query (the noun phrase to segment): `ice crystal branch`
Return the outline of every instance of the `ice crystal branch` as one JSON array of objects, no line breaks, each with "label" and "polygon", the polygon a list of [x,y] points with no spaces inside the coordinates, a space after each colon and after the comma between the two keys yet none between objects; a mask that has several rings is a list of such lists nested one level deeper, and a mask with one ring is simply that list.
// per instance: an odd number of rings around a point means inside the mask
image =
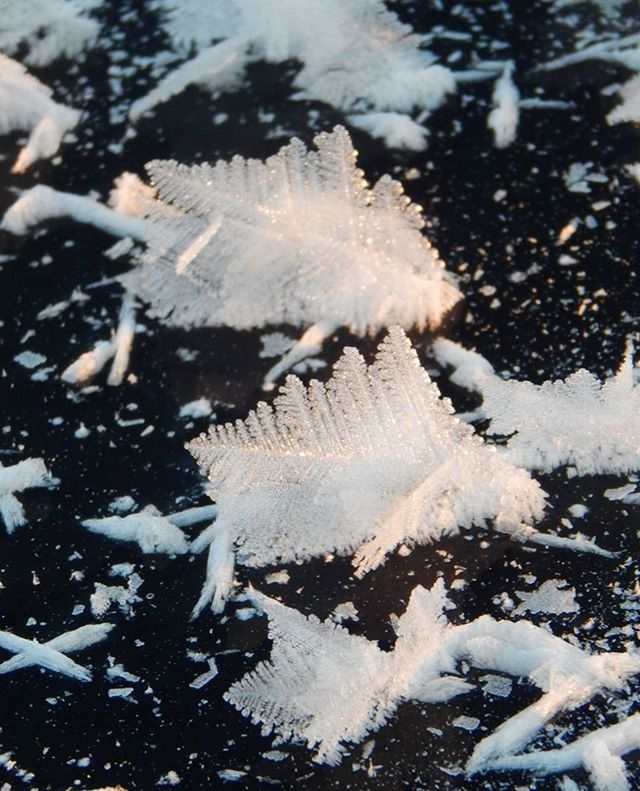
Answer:
[{"label": "ice crystal branch", "polygon": [[423,226],[419,208],[403,195],[401,185],[386,175],[371,189],[356,166],[356,155],[347,131],[338,126],[331,134],[322,133],[315,138],[317,152],[308,151],[297,138],[264,163],[235,157],[231,162],[189,167],[170,162],[152,162],[147,166],[159,199],[146,205],[151,231],[141,267],[125,278],[124,283],[151,304],[153,313],[171,324],[182,326],[225,325],[246,328],[286,322],[299,326],[328,321],[335,326],[348,326],[358,333],[375,332],[392,322],[408,327],[437,326],[445,312],[461,297],[444,273],[442,261],[420,231]]},{"label": "ice crystal branch", "polygon": [[604,728],[599,728],[578,738],[561,748],[544,751],[535,751],[520,755],[510,755],[496,759],[487,768],[493,771],[527,771],[534,772],[538,775],[548,775],[583,768],[587,771],[596,791],[631,791],[631,787],[622,756],[640,748],[640,713],[636,713],[622,721]]},{"label": "ice crystal branch", "polygon": [[49,487],[57,485],[58,481],[49,474],[43,460],[39,458],[29,458],[11,466],[3,466],[0,462],[0,514],[8,532],[12,533],[15,528],[26,523],[24,509],[15,494],[30,488],[41,487]]},{"label": "ice crystal branch", "polygon": [[446,339],[438,339],[433,346],[440,363],[453,366],[455,370],[452,380],[462,386],[479,392],[483,399],[481,411],[490,421],[489,434],[510,437],[506,450],[513,463],[531,469],[550,471],[562,465],[573,465],[580,475],[629,472],[640,468],[640,384],[634,384],[633,346],[629,341],[623,363],[616,375],[602,382],[583,368],[562,381],[547,381],[538,386],[526,381],[505,381],[494,374],[488,362],[479,356]]},{"label": "ice crystal branch", "polygon": [[140,217],[142,200],[150,200],[153,196],[153,191],[132,174],[124,172],[117,180],[108,200],[113,208],[108,207],[89,197],[59,191],[40,184],[24,192],[16,202],[7,210],[0,225],[0,229],[18,235],[26,234],[31,228],[47,220],[68,217],[80,223],[92,225],[109,234],[120,237],[129,237],[143,242],[147,236],[147,223]]},{"label": "ice crystal branch", "polygon": [[80,118],[80,113],[72,108],[56,103],[52,98],[52,91],[28,73],[24,67],[0,52],[0,135],[15,131],[30,132],[29,140],[22,149],[12,169],[16,173],[22,173],[37,160],[50,157],[57,152],[65,134],[76,126]]},{"label": "ice crystal branch", "polygon": [[4,674],[28,667],[39,666],[84,682],[91,681],[91,672],[68,657],[66,654],[84,650],[106,639],[106,638],[115,625],[108,623],[84,626],[65,633],[45,643],[40,643],[35,640],[28,640],[5,631],[0,631],[0,647],[15,654],[12,658],[0,664],[0,674]]},{"label": "ice crystal branch", "polygon": [[402,329],[395,327],[380,346],[374,364],[369,367],[355,349],[346,348],[327,385],[313,380],[307,388],[291,375],[271,408],[262,402],[245,421],[214,427],[188,445],[211,484],[210,494],[219,506],[218,521],[193,547],[202,550],[222,527],[237,545],[240,563],[255,567],[334,553],[353,554],[357,574],[363,574],[383,563],[387,554],[400,544],[430,543],[491,519],[495,528],[519,539],[596,550],[589,542],[577,543],[535,532],[529,525],[543,515],[545,494],[534,480],[474,434],[472,428],[456,419],[449,401],[441,398],[437,386],[430,381]]},{"label": "ice crystal branch", "polygon": [[215,517],[218,509],[214,506],[203,506],[164,516],[153,506],[148,506],[140,512],[123,516],[114,516],[84,520],[81,524],[93,532],[101,534],[118,541],[130,541],[138,543],[143,553],[183,554],[189,550],[187,538],[181,528],[203,521],[209,521]]}]

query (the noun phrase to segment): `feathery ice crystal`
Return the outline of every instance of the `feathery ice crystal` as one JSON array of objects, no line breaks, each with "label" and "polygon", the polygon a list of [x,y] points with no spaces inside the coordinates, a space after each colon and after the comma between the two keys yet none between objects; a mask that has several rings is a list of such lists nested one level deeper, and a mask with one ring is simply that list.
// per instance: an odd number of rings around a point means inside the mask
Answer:
[{"label": "feathery ice crystal", "polygon": [[26,523],[24,508],[15,495],[16,492],[21,492],[29,488],[44,487],[49,487],[57,485],[58,481],[49,474],[43,460],[39,458],[29,458],[11,466],[3,466],[0,462],[0,514],[8,532],[13,532],[14,528]]},{"label": "feathery ice crystal", "polygon": [[237,157],[229,162],[189,167],[172,162],[151,162],[147,167],[159,199],[142,204],[151,228],[141,266],[123,278],[124,285],[151,304],[152,313],[170,324],[184,327],[226,325],[245,329],[286,322],[295,325],[322,323],[349,327],[358,334],[373,333],[394,322],[408,329],[436,325],[461,296],[447,277],[436,252],[420,232],[424,224],[418,207],[404,196],[401,185],[386,175],[371,189],[356,166],[356,154],[347,131],[338,126],[331,134],[322,133],[315,138],[317,152],[309,151],[297,138],[265,162]]},{"label": "feathery ice crystal", "polygon": [[403,195],[402,185],[385,175],[370,189],[356,165],[356,153],[346,130],[338,126],[331,134],[322,133],[314,139],[318,151],[308,151],[297,138],[265,162],[236,157],[230,162],[188,167],[171,162],[153,162],[147,165],[158,199],[141,202],[148,226],[147,249],[139,266],[121,278],[126,288],[150,304],[151,313],[169,324],[186,327],[225,325],[245,329],[283,323],[310,327],[305,336],[267,376],[269,382],[304,356],[318,351],[324,338],[337,327],[346,326],[358,334],[373,333],[393,323],[408,328],[436,327],[460,296],[439,257],[421,231],[424,224],[418,207]]},{"label": "feathery ice crystal", "polygon": [[[135,121],[145,112],[195,83],[213,90],[226,90],[241,80],[249,63],[261,60],[273,63],[295,60],[302,65],[292,84],[298,90],[294,97],[319,100],[347,113],[362,112],[389,113],[388,127],[393,129],[396,114],[401,113],[406,117],[415,109],[427,113],[441,105],[447,94],[455,91],[455,78],[449,69],[435,63],[435,56],[421,48],[420,38],[379,0],[272,0],[267,13],[260,0],[210,0],[194,4],[193,0],[173,0],[165,25],[177,48],[186,54],[190,45],[194,43],[199,54],[168,74],[157,87],[131,107],[130,116]],[[404,135],[395,136],[392,144],[422,149],[424,138]],[[214,39],[221,43],[208,46]]]},{"label": "feathery ice crystal", "polygon": [[455,627],[443,616],[448,600],[441,580],[429,591],[420,586],[414,588],[405,613],[393,623],[397,638],[393,652],[382,652],[375,643],[354,635],[335,623],[305,616],[257,592],[249,592],[249,599],[269,617],[269,637],[273,644],[271,656],[229,689],[224,698],[262,727],[264,733],[276,732],[277,742],[303,742],[316,751],[315,760],[336,765],[343,757],[346,742],[359,743],[371,732],[381,728],[404,700],[437,705],[474,688],[456,673],[460,664],[527,678],[544,692],[540,699],[512,717],[478,744],[466,768],[469,774],[517,763],[540,754],[517,756],[555,716],[583,705],[600,692],[623,693],[627,679],[640,672],[640,654],[632,649],[617,653],[592,654],[526,621],[498,621],[486,615]]},{"label": "feathery ice crystal", "polygon": [[563,381],[546,381],[541,386],[525,381],[503,380],[494,374],[490,364],[480,356],[447,339],[439,338],[434,342],[434,350],[439,363],[455,367],[451,380],[461,386],[479,392],[483,399],[480,413],[491,421],[488,432],[493,435],[508,436],[507,456],[515,465],[548,472],[562,465],[573,465],[579,475],[606,473],[626,473],[640,468],[640,384],[634,383],[633,347],[629,342],[624,360],[615,376],[602,382],[585,369],[578,370]]},{"label": "feathery ice crystal", "polygon": [[209,574],[197,611],[213,596],[213,610],[221,610],[232,584],[234,543],[240,564],[256,567],[318,556],[328,553],[355,554],[354,564],[360,576],[383,563],[387,554],[401,544],[430,543],[491,519],[496,529],[525,541],[597,551],[588,541],[563,539],[534,531],[529,525],[544,514],[544,494],[537,482],[474,434],[472,428],[455,417],[450,402],[442,397],[422,366],[403,331],[395,326],[380,346],[374,364],[369,367],[354,348],[346,348],[327,385],[313,380],[307,389],[295,376],[289,376],[272,408],[261,402],[245,421],[214,427],[188,445],[211,484],[209,493],[219,507],[218,521],[194,542],[194,550],[202,549],[211,541]]},{"label": "feathery ice crystal", "polygon": [[30,136],[26,146],[22,149],[13,167],[13,172],[22,173],[37,160],[49,157],[56,153],[66,132],[74,128],[79,121],[80,113],[76,110],[53,101],[51,90],[27,72],[23,66],[0,52],[0,134],[5,134],[15,131],[29,131]]},{"label": "feathery ice crystal", "polygon": [[[422,234],[421,208],[404,196],[401,184],[386,175],[370,188],[356,164],[356,153],[346,129],[337,126],[332,133],[322,133],[314,139],[318,151],[308,151],[297,138],[264,162],[236,157],[229,162],[187,167],[172,161],[153,161],[147,166],[154,188],[125,173],[110,196],[111,209],[85,197],[59,193],[41,184],[22,196],[6,213],[1,228],[19,234],[48,217],[70,216],[111,232],[146,240],[147,247],[138,266],[120,278],[127,291],[149,303],[149,312],[168,325],[187,327],[224,325],[244,329],[287,323],[308,328],[301,339],[267,375],[267,385],[295,363],[320,349],[325,337],[342,325],[359,334],[374,333],[394,323],[409,328],[436,327],[461,296],[434,248]],[[100,360],[109,352],[105,345],[93,351]]]}]

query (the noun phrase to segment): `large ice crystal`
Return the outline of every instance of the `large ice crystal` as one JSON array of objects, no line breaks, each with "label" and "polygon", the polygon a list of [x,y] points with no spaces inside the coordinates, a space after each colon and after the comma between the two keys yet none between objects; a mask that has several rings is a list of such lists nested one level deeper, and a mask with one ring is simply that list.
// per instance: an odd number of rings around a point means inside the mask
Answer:
[{"label": "large ice crystal", "polygon": [[[395,326],[379,347],[374,364],[368,367],[356,349],[346,348],[327,385],[312,380],[307,389],[295,376],[289,376],[272,408],[261,402],[245,421],[215,427],[190,443],[189,447],[211,484],[209,493],[219,506],[218,521],[195,542],[196,548],[204,548],[210,540],[213,565],[198,610],[213,596],[215,609],[222,610],[233,566],[233,544],[241,564],[257,567],[319,556],[329,552],[352,554],[358,575],[382,565],[387,554],[400,545],[429,543],[490,520],[496,529],[521,539],[594,550],[594,545],[538,533],[529,526],[542,515],[545,506],[544,493],[536,481],[475,435],[472,428],[455,417],[451,403],[442,397],[422,366],[403,331]],[[222,592],[213,576],[224,569]]]}]

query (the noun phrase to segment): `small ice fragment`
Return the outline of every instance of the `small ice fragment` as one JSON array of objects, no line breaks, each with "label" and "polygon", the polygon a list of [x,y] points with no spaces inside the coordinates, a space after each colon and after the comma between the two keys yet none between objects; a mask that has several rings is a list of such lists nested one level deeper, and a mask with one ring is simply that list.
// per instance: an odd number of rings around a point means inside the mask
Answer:
[{"label": "small ice fragment", "polygon": [[575,599],[575,590],[567,587],[568,583],[561,579],[553,579],[545,581],[538,589],[531,592],[516,591],[517,597],[522,601],[514,611],[513,615],[523,615],[528,612],[533,614],[537,613],[560,614],[578,612],[580,608]]},{"label": "small ice fragment", "polygon": [[205,396],[184,405],[180,408],[179,415],[182,418],[191,418],[195,419],[199,418],[208,417],[212,412],[211,401]]},{"label": "small ice fragment", "polygon": [[140,681],[140,677],[125,670],[122,664],[117,664],[109,668],[108,668],[106,672],[109,679],[118,679],[132,683],[136,683]]},{"label": "small ice fragment", "polygon": [[74,432],[74,436],[79,439],[83,439],[90,435],[90,431],[83,422],[81,422],[79,428]]},{"label": "small ice fragment", "polygon": [[335,623],[341,623],[346,620],[358,621],[359,619],[357,610],[352,601],[348,601],[337,605],[332,613],[331,618]]},{"label": "small ice fragment", "polygon": [[280,570],[282,571],[273,572],[269,574],[265,575],[265,584],[287,584],[290,579],[289,573],[285,570]]},{"label": "small ice fragment", "polygon": [[474,717],[467,716],[465,715],[461,715],[452,721],[452,726],[469,731],[475,731],[480,724],[480,720]]},{"label": "small ice fragment", "polygon": [[262,757],[269,761],[279,762],[286,759],[289,754],[278,750],[272,750],[263,753]]},{"label": "small ice fragment", "polygon": [[113,500],[108,506],[109,510],[113,513],[120,514],[129,512],[136,506],[136,502],[130,495],[124,495]]},{"label": "small ice fragment", "polygon": [[206,658],[210,669],[196,677],[189,685],[192,689],[200,689],[202,688],[218,675],[218,669],[214,658]]},{"label": "small ice fragment", "polygon": [[181,779],[177,773],[173,770],[170,770],[167,774],[160,778],[156,784],[158,786],[175,786],[181,784]]},{"label": "small ice fragment", "polygon": [[498,697],[507,697],[511,694],[512,688],[512,680],[506,677],[492,674],[486,674],[479,679],[482,683],[482,691],[486,694]]},{"label": "small ice fragment", "polygon": [[587,514],[589,509],[583,504],[574,504],[568,509],[570,514],[575,518],[583,518]]},{"label": "small ice fragment", "polygon": [[262,348],[259,354],[260,358],[265,358],[280,357],[292,348],[295,344],[296,340],[278,332],[263,334],[260,339],[262,344]]},{"label": "small ice fragment", "polygon": [[44,363],[48,359],[44,355],[27,350],[25,350],[13,358],[18,364],[30,370],[35,368]]},{"label": "small ice fragment", "polygon": [[243,779],[247,774],[245,771],[229,769],[224,769],[217,772],[218,776],[223,780],[231,782],[237,782]]},{"label": "small ice fragment", "polygon": [[135,569],[135,565],[131,563],[125,562],[112,565],[108,573],[110,577],[118,577],[129,578],[133,573]]},{"label": "small ice fragment", "polygon": [[68,301],[63,301],[49,305],[43,309],[37,314],[36,319],[41,320],[54,318],[61,314],[70,304]]},{"label": "small ice fragment", "polygon": [[134,691],[133,687],[121,687],[119,688],[110,688],[108,691],[108,696],[111,698],[126,698],[130,696]]},{"label": "small ice fragment", "polygon": [[604,491],[604,496],[611,501],[616,501],[623,500],[628,495],[636,491],[636,483],[630,483],[617,488],[612,488]]},{"label": "small ice fragment", "polygon": [[561,245],[568,241],[572,237],[576,231],[580,222],[579,218],[574,218],[562,228],[558,235],[557,240],[557,244]]}]

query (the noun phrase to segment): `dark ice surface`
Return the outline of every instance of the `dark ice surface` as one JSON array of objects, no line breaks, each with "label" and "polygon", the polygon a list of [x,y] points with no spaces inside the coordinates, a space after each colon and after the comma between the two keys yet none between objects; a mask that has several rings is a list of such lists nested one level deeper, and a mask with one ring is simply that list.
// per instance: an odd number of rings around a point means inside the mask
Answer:
[{"label": "dark ice surface", "polygon": [[[128,789],[151,789],[173,770],[185,789],[213,789],[234,781],[223,770],[235,770],[237,787],[475,789],[556,788],[557,779],[505,774],[465,779],[461,769],[478,741],[541,694],[532,684],[515,681],[510,697],[495,697],[478,689],[445,705],[406,704],[373,738],[371,757],[363,761],[363,745],[353,746],[339,767],[318,766],[305,746],[278,747],[288,755],[279,763],[264,757],[273,743],[221,698],[228,686],[270,654],[264,619],[235,619],[233,603],[221,619],[206,613],[193,623],[188,619],[205,574],[205,557],[143,556],[134,545],[115,543],[81,529],[79,519],[107,515],[109,502],[122,494],[166,512],[206,502],[198,472],[183,443],[207,428],[208,419],[179,419],[179,406],[202,396],[210,397],[219,422],[242,416],[264,397],[258,385],[273,360],[260,358],[260,336],[267,331],[299,332],[287,326],[250,333],[225,329],[188,332],[167,329],[141,313],[130,367],[136,380],[112,389],[101,374],[88,392],[61,383],[58,372],[109,332],[117,319],[121,290],[117,283],[94,285],[129,268],[130,257],[113,261],[103,255],[113,241],[92,228],[59,221],[20,239],[0,234],[0,254],[14,257],[0,264],[0,461],[8,465],[28,456],[42,456],[61,483],[58,489],[29,491],[22,496],[30,522],[11,536],[0,530],[0,628],[43,641],[93,620],[88,601],[96,583],[122,584],[107,573],[114,563],[133,562],[143,581],[131,618],[115,610],[104,618],[117,625],[107,640],[77,657],[95,676],[89,685],[33,668],[0,678],[0,753],[11,752],[16,765],[0,766],[0,778],[13,788],[86,789],[119,784]],[[425,153],[391,151],[356,130],[352,134],[369,180],[389,171],[403,181],[408,195],[424,207],[428,235],[460,282],[466,301],[447,326],[447,335],[485,354],[497,369],[537,382],[566,375],[582,365],[602,376],[615,371],[640,314],[638,278],[640,188],[623,167],[640,159],[640,135],[632,125],[608,126],[604,119],[613,102],[600,89],[629,75],[609,64],[588,64],[543,75],[532,72],[535,64],[571,49],[572,29],[556,24],[543,2],[471,3],[471,16],[413,1],[392,6],[421,33],[436,25],[473,32],[477,49],[497,38],[507,45],[496,56],[514,58],[521,94],[567,99],[571,110],[524,110],[516,144],[496,151],[486,126],[492,81],[463,86],[428,122],[432,133]],[[594,650],[616,649],[639,634],[638,612],[620,606],[638,579],[638,510],[604,498],[603,490],[626,483],[627,476],[568,478],[564,469],[539,477],[551,504],[541,529],[568,532],[561,518],[619,555],[616,560],[519,545],[489,531],[476,530],[389,560],[362,580],[353,579],[349,558],[290,566],[287,586],[265,583],[265,575],[277,569],[238,570],[239,580],[323,619],[341,602],[353,601],[361,619],[347,627],[389,649],[394,644],[389,615],[403,612],[414,585],[463,579],[467,584],[452,590],[451,621],[462,622],[485,613],[505,618],[504,599],[556,577],[573,586],[581,611],[561,616],[533,615],[531,620]],[[150,56],[166,46],[151,3],[110,1],[99,9],[105,39],[78,64],[56,63],[36,75],[88,115],[76,131],[78,143],[63,146],[60,161],[42,163],[25,177],[9,175],[19,137],[1,140],[0,211],[14,201],[14,191],[40,182],[78,194],[96,190],[105,198],[115,176],[125,169],[142,175],[146,160],[171,157],[188,164],[240,155],[261,158],[276,152],[294,133],[309,143],[315,131],[330,129],[344,117],[323,105],[287,100],[296,65],[251,67],[244,87],[218,98],[192,87],[139,122],[136,136],[125,140],[124,108],[153,85],[150,67],[132,56]],[[627,695],[608,701],[601,696],[557,721],[535,744],[542,749],[638,710],[638,681]],[[608,177],[587,195],[568,192],[561,176],[573,162],[589,162]],[[370,359],[380,338],[362,339],[340,330],[325,346],[322,359],[332,364],[345,344],[355,345]],[[187,650],[215,655],[220,674],[200,691],[188,686],[208,666],[188,658]],[[49,375],[39,382],[13,358],[26,349],[45,355]],[[90,296],[51,320],[35,320],[42,308],[68,298],[77,286]],[[593,230],[583,224],[562,250],[555,243],[559,231],[572,217],[597,219]],[[133,684],[107,679],[108,656],[142,680]],[[437,382],[463,411],[476,403],[439,376]],[[426,335],[411,335],[428,369],[438,375]],[[467,44],[441,40],[431,47],[444,59]],[[113,63],[134,66],[119,86],[108,78]],[[471,733],[452,724],[461,714],[481,721]],[[129,700],[108,697],[110,687],[134,686]],[[590,508],[584,520],[573,519],[567,509],[578,502]],[[640,12],[623,18],[627,31],[640,30]],[[639,787],[638,756],[629,755],[627,763]],[[573,266],[558,265],[562,252],[578,260]],[[228,113],[226,122],[211,124],[216,113]],[[599,212],[590,206],[599,200],[611,203]],[[571,777],[586,785],[584,772]],[[84,424],[88,436],[74,436]]]}]

